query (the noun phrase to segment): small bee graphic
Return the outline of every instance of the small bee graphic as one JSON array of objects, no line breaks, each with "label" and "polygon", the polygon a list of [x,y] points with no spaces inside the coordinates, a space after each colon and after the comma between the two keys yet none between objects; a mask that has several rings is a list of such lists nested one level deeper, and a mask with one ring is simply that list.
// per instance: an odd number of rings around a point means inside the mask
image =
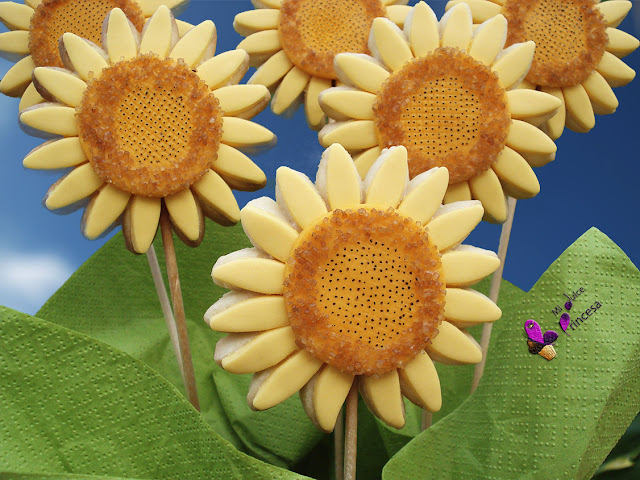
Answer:
[{"label": "small bee graphic", "polygon": [[527,337],[527,346],[528,344],[530,354],[538,354],[550,362],[557,355],[552,343],[558,339],[558,334],[552,330],[548,330],[543,334],[538,323],[532,319],[530,319],[525,322],[524,329],[525,336]]}]

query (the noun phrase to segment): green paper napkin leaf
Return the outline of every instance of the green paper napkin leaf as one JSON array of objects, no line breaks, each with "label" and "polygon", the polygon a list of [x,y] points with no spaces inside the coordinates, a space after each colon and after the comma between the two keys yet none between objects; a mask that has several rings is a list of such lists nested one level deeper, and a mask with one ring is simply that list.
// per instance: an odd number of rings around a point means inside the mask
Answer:
[{"label": "green paper napkin leaf", "polygon": [[301,477],[293,473],[261,462],[240,452],[214,432],[178,391],[144,364],[105,344],[42,320],[4,308],[0,309],[0,470],[43,475],[47,473],[165,479],[293,479]]},{"label": "green paper napkin leaf", "polygon": [[[241,227],[223,227],[208,221],[205,241],[197,248],[189,248],[176,239],[176,251],[202,415],[217,432],[240,449],[272,464],[287,467],[301,460],[322,437],[305,415],[297,396],[266,412],[254,412],[248,408],[246,398],[250,376],[231,375],[216,366],[213,359],[215,343],[222,335],[212,331],[203,320],[204,313],[226,290],[214,285],[209,273],[218,257],[251,245]],[[120,232],[82,265],[39,311],[38,316],[75,331],[83,333],[122,350],[150,366],[182,392],[183,386],[160,307],[146,257],[133,255],[126,250]],[[158,258],[164,273],[164,258],[161,240],[154,242]]]},{"label": "green paper napkin leaf", "polygon": [[[593,227],[560,256],[524,298],[503,307],[503,317],[494,327],[485,373],[477,391],[455,411],[413,440],[395,455],[383,469],[383,479],[391,480],[423,478],[452,479],[590,479],[637,413],[640,396],[640,330],[637,325],[640,308],[640,273],[621,250],[604,234]],[[523,331],[524,322],[530,318],[538,321],[543,331],[553,329],[560,335],[556,343],[557,357],[550,361],[529,353]],[[587,319],[567,336],[558,325],[559,314],[551,311],[557,306],[565,306],[563,294],[577,291],[582,287],[585,291],[573,301],[572,318],[582,316]],[[594,312],[590,310],[597,302],[603,305]]]}]

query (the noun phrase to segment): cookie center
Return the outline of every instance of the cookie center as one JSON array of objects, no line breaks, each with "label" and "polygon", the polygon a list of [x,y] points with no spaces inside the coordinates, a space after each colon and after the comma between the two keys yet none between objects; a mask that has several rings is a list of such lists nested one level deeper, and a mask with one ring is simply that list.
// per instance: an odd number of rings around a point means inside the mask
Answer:
[{"label": "cookie center", "polygon": [[408,150],[410,175],[413,177],[436,166],[448,168],[452,184],[467,180],[489,168],[505,146],[510,124],[510,116],[505,91],[490,68],[460,50],[451,48],[438,48],[431,54],[411,61],[387,79],[378,93],[373,109],[375,125],[382,147],[404,145]]},{"label": "cookie center", "polygon": [[30,24],[30,51],[36,66],[64,66],[59,54],[59,39],[65,32],[73,33],[100,46],[103,22],[108,13],[115,8],[120,8],[140,32],[143,28],[145,19],[139,6],[134,0],[44,0],[36,9]]},{"label": "cookie center", "polygon": [[285,0],[282,5],[279,29],[283,48],[289,59],[298,67],[310,75],[330,79],[337,79],[333,65],[333,58],[339,53],[347,52],[358,53],[368,53],[367,43],[372,22],[377,17],[385,17],[385,10],[380,0]]},{"label": "cookie center", "polygon": [[303,231],[287,264],[284,286],[284,299],[298,343],[318,358],[343,371],[356,375],[382,374],[397,368],[414,358],[437,333],[436,329],[443,319],[445,285],[441,275],[440,255],[425,230],[418,223],[391,210],[385,212],[374,209],[362,208],[358,210],[333,211],[315,225]]},{"label": "cookie center", "polygon": [[593,0],[508,0],[503,10],[509,25],[507,45],[532,40],[537,44],[533,62],[527,79],[535,84],[550,87],[564,87],[581,83],[595,68],[603,56],[607,42],[606,25]]},{"label": "cookie center", "polygon": [[169,59],[161,60],[154,56],[145,55],[118,63],[104,70],[100,76],[88,85],[77,113],[80,139],[84,150],[98,175],[105,181],[124,191],[147,197],[163,197],[188,188],[205,174],[216,158],[222,132],[222,112],[218,102],[204,82],[184,64]]}]

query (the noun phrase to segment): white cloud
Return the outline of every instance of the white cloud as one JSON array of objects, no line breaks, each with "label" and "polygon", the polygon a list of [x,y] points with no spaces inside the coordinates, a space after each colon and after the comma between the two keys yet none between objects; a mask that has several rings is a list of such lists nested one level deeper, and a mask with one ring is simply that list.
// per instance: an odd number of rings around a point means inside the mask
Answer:
[{"label": "white cloud", "polygon": [[31,314],[35,313],[50,296],[60,287],[73,272],[73,268],[57,255],[44,253],[26,254],[21,252],[17,253],[4,250],[0,254],[0,304]]}]

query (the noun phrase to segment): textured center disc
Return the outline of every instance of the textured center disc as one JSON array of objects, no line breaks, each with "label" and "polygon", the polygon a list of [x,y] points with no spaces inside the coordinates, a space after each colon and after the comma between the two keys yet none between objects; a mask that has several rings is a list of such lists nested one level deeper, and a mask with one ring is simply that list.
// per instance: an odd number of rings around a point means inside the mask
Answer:
[{"label": "textured center disc", "polygon": [[99,78],[90,83],[78,108],[79,135],[84,150],[98,175],[105,181],[124,191],[147,197],[163,197],[188,188],[205,174],[216,158],[222,132],[222,112],[218,102],[204,82],[186,66],[173,60],[161,60],[156,57],[146,55],[118,63],[104,70]]},{"label": "textured center disc", "polygon": [[509,24],[507,45],[532,40],[536,43],[535,56],[527,80],[538,85],[553,87],[562,87],[575,85],[582,82],[595,68],[603,56],[607,42],[606,25],[593,0],[508,0],[503,10]]},{"label": "textured center disc", "polygon": [[31,21],[30,30],[30,52],[37,66],[64,66],[59,54],[59,39],[65,32],[73,33],[100,46],[103,22],[108,13],[115,8],[120,8],[140,32],[143,28],[145,19],[139,6],[134,0],[44,0],[36,9]]},{"label": "textured center disc", "polygon": [[441,268],[440,255],[423,228],[413,220],[399,215],[392,210],[386,212],[361,208],[357,211],[336,210],[302,233],[286,267],[284,297],[291,324],[299,344],[318,358],[342,371],[357,375],[381,374],[402,366],[422,350],[437,333],[436,329],[443,319],[445,285],[440,276]]},{"label": "textured center disc", "polygon": [[373,108],[375,125],[383,148],[404,144],[408,151],[410,175],[413,177],[436,166],[449,168],[451,185],[466,180],[488,169],[505,146],[510,124],[510,118],[505,91],[501,86],[496,75],[489,68],[458,49],[440,48],[428,55],[412,61],[390,76],[383,84]]},{"label": "textured center disc", "polygon": [[310,75],[330,79],[337,79],[333,65],[333,58],[339,53],[349,52],[354,53],[368,53],[367,43],[372,22],[377,17],[385,17],[385,10],[380,0],[284,0],[281,8],[280,31],[282,46],[289,59],[297,66]]}]

